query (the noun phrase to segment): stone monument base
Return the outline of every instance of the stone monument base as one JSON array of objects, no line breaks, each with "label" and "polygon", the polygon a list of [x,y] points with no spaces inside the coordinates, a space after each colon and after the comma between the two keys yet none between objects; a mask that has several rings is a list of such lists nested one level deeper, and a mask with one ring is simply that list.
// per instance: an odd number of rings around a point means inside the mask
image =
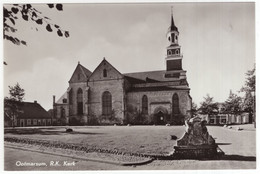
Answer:
[{"label": "stone monument base", "polygon": [[174,146],[175,151],[174,152],[174,156],[179,159],[194,159],[209,158],[213,158],[217,156],[217,145],[202,145],[196,146],[196,145],[194,146]]}]

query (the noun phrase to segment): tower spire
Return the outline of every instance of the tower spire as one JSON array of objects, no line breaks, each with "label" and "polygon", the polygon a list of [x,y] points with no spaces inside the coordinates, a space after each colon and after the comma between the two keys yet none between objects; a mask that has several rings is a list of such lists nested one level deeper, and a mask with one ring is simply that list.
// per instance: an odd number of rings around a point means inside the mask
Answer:
[{"label": "tower spire", "polygon": [[167,33],[167,40],[168,40],[170,45],[167,48],[166,67],[167,72],[165,77],[169,77],[176,76],[171,74],[171,71],[180,70],[182,70],[182,62],[181,47],[178,42],[179,33],[178,29],[175,25],[173,17],[173,8],[171,5],[171,23]]},{"label": "tower spire", "polygon": [[173,16],[173,6],[171,6],[171,25],[169,29],[171,31],[177,31],[178,33],[178,28],[175,26]]},{"label": "tower spire", "polygon": [[174,26],[173,13],[173,6],[171,6],[171,26]]}]

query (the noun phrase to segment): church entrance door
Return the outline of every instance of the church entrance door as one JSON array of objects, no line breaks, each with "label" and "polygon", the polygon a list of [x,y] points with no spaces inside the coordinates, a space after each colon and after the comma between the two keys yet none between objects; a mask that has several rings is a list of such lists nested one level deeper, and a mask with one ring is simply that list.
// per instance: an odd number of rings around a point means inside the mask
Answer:
[{"label": "church entrance door", "polygon": [[161,111],[159,111],[156,115],[156,119],[157,125],[164,125],[165,124],[165,120],[164,113]]}]

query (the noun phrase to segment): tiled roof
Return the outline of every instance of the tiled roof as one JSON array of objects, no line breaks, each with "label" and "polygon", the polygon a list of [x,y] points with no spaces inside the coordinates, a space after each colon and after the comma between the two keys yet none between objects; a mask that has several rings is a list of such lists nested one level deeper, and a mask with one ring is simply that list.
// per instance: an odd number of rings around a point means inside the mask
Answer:
[{"label": "tiled roof", "polygon": [[82,69],[87,77],[88,77],[93,73],[90,71],[86,68],[80,64],[79,64]]},{"label": "tiled roof", "polygon": [[129,73],[123,74],[128,81],[129,79],[129,82],[134,84],[141,83],[149,83],[158,82],[175,81],[179,81],[179,79],[177,78],[164,78],[166,70],[161,70],[157,71],[151,71],[143,72]]},{"label": "tiled roof", "polygon": [[185,89],[186,90],[190,88],[186,87],[176,87],[160,86],[155,86],[153,87],[133,87],[128,90],[128,92],[135,92],[150,91],[168,91],[177,90],[181,90]]},{"label": "tiled roof", "polygon": [[57,100],[58,101],[54,103],[58,104],[63,104],[63,99],[67,99],[67,91]]},{"label": "tiled roof", "polygon": [[19,106],[21,110],[21,112],[19,113],[17,118],[21,119],[26,118],[33,118],[37,119],[42,118],[51,118],[51,117],[48,113],[40,104],[36,103],[26,102],[22,102]]}]

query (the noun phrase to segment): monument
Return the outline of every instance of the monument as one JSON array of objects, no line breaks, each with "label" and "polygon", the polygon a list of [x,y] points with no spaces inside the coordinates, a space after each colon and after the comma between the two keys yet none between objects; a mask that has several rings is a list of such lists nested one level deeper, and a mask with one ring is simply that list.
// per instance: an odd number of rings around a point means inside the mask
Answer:
[{"label": "monument", "polygon": [[174,150],[174,155],[178,158],[191,159],[208,158],[212,158],[216,156],[217,154],[217,149],[218,147],[211,135],[210,136],[206,127],[206,121],[201,119],[201,118],[197,116],[193,118],[191,118],[186,120],[185,123],[186,128],[185,133],[181,139],[177,140],[177,146],[174,146],[175,152]]}]

